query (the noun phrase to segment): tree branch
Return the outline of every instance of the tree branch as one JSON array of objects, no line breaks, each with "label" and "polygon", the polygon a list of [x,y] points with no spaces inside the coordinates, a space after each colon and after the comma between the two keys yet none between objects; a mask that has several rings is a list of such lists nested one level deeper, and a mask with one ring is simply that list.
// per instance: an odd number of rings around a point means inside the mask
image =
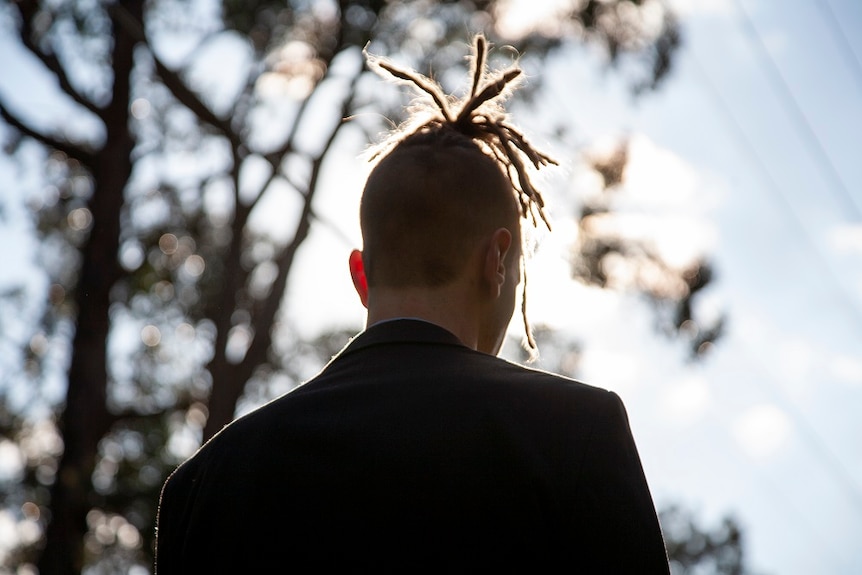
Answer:
[{"label": "tree branch", "polygon": [[30,2],[12,2],[17,7],[22,20],[22,27],[19,31],[19,36],[22,43],[32,54],[36,56],[49,71],[55,76],[62,91],[74,101],[101,119],[103,109],[81,94],[72,84],[64,68],[55,54],[46,52],[39,47],[33,37],[33,21],[37,11],[37,4]]},{"label": "tree branch", "polygon": [[0,117],[8,124],[25,136],[33,139],[48,147],[55,149],[77,160],[92,170],[95,167],[97,158],[94,152],[89,151],[80,146],[66,140],[61,137],[43,134],[34,128],[26,124],[19,118],[15,115],[0,100]]},{"label": "tree branch", "polygon": [[349,111],[355,96],[356,84],[363,71],[361,68],[351,81],[340,111],[342,120],[333,128],[323,148],[313,162],[311,175],[304,196],[303,209],[293,239],[283,250],[277,259],[278,273],[272,285],[270,294],[256,306],[253,321],[255,336],[242,363],[249,372],[256,366],[266,361],[266,355],[271,343],[271,331],[276,319],[288,278],[296,253],[308,235],[313,217],[312,203],[317,190],[322,164],[342,127],[346,125],[345,118],[349,115]]},{"label": "tree branch", "polygon": [[[279,149],[264,155],[273,167],[273,174],[279,171],[281,162],[285,155],[292,152],[299,125],[304,116],[309,103],[312,98],[317,92],[318,88],[330,77],[332,63],[336,56],[346,48],[344,41],[344,25],[338,27],[335,37],[334,49],[323,57],[324,75],[316,82],[312,91],[301,104],[289,133],[284,143]],[[363,67],[351,83],[351,95],[359,76],[366,67],[363,59]],[[345,7],[340,5],[341,14],[344,14]],[[261,191],[261,194],[271,182],[271,179]]]},{"label": "tree branch", "polygon": [[111,413],[111,427],[121,424],[131,426],[138,422],[157,421],[165,416],[168,412],[187,411],[197,401],[189,393],[184,393],[179,395],[169,408],[160,409],[150,412],[141,411],[132,407],[127,407],[118,411]]},{"label": "tree branch", "polygon": [[[284,157],[288,154],[295,153],[294,144],[300,124],[308,107],[310,100],[318,93],[318,89],[331,77],[331,63],[339,52],[335,50],[324,60],[325,72],[315,85],[311,93],[301,102],[293,123],[283,144],[278,149],[262,155],[272,167],[272,172],[267,180],[262,186],[251,207],[258,202],[266,190],[279,175]],[[346,117],[346,111],[352,103],[356,83],[364,70],[364,63],[363,68],[351,79],[350,90],[351,95],[342,108],[342,118]],[[285,176],[291,186],[302,194],[302,187],[295,185]],[[330,144],[326,146],[323,155]],[[313,163],[316,159],[311,158]]]},{"label": "tree branch", "polygon": [[232,127],[229,119],[220,118],[207,106],[193,90],[188,87],[179,74],[166,66],[158,57],[150,45],[147,38],[142,24],[137,20],[119,3],[113,3],[106,8],[116,23],[135,40],[147,46],[156,67],[156,72],[164,84],[176,99],[198,117],[203,123],[207,124],[221,132],[236,147],[240,147],[242,143],[240,136]]}]

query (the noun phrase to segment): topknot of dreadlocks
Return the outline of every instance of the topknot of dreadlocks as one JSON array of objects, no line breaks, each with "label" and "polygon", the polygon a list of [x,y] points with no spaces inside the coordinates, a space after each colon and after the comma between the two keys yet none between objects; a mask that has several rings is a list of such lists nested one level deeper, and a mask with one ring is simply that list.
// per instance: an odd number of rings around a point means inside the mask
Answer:
[{"label": "topknot of dreadlocks", "polygon": [[[539,218],[550,230],[550,224],[544,210],[544,200],[541,193],[533,186],[527,166],[538,169],[545,165],[556,163],[552,158],[534,149],[522,134],[509,123],[507,114],[500,102],[512,91],[523,71],[516,65],[504,70],[493,73],[486,70],[489,46],[482,34],[474,37],[471,65],[471,86],[467,95],[459,101],[447,96],[440,85],[432,79],[365,52],[370,67],[380,73],[417,88],[431,98],[430,115],[417,125],[411,125],[381,147],[372,157],[383,154],[401,142],[419,133],[431,130],[454,130],[472,139],[493,159],[499,164],[510,181],[519,201],[522,215],[537,226]],[[458,112],[452,110],[454,104]]]}]

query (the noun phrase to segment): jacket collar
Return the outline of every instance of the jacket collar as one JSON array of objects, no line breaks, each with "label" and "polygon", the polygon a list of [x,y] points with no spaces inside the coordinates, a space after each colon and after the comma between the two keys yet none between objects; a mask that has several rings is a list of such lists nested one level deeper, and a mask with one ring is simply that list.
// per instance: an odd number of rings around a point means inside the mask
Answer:
[{"label": "jacket collar", "polygon": [[433,323],[419,319],[406,318],[382,321],[371,326],[351,340],[339,355],[341,356],[373,346],[392,343],[430,343],[466,347],[453,333]]}]

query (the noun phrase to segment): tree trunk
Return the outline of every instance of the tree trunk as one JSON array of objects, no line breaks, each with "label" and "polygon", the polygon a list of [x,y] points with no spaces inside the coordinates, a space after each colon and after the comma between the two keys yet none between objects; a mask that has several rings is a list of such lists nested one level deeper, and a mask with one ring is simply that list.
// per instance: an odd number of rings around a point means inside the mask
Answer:
[{"label": "tree trunk", "polygon": [[[59,423],[64,449],[51,492],[51,520],[48,526],[45,545],[39,561],[39,573],[43,575],[79,573],[84,566],[84,538],[87,532],[86,517],[93,503],[89,495],[92,491],[91,478],[96,460],[99,442],[110,428],[113,419],[107,407],[107,342],[110,324],[109,312],[111,289],[122,273],[118,260],[121,209],[124,201],[124,191],[132,170],[131,155],[135,142],[129,127],[130,76],[133,66],[134,40],[115,25],[112,61],[114,80],[112,101],[102,115],[107,131],[107,138],[94,167],[94,190],[88,206],[92,214],[93,227],[82,251],[82,263],[76,296],[78,318],[72,348],[65,407]],[[133,0],[125,3],[128,10],[138,18],[142,17],[142,0]]]}]

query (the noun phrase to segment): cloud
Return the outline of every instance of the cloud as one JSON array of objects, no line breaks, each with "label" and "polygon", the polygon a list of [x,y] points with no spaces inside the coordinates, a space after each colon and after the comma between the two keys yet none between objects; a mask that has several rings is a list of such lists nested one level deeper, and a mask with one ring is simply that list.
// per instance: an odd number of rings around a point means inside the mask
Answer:
[{"label": "cloud", "polygon": [[566,8],[568,3],[560,0],[504,0],[496,10],[497,26],[502,35],[509,38],[518,38],[527,34],[532,30],[558,27],[561,21],[560,16]]},{"label": "cloud", "polygon": [[838,225],[828,233],[828,241],[832,248],[841,253],[857,255],[862,255],[862,225],[858,224]]},{"label": "cloud", "polygon": [[786,444],[792,430],[792,423],[786,413],[775,405],[763,404],[749,409],[733,423],[733,434],[745,452],[756,459],[763,459],[775,454]]},{"label": "cloud", "polygon": [[805,385],[812,381],[811,375],[819,355],[816,349],[810,342],[800,338],[793,337],[785,340],[781,340],[774,343],[778,355],[776,359],[776,367],[783,382],[797,385]]},{"label": "cloud", "polygon": [[859,358],[843,355],[837,355],[829,363],[829,369],[836,378],[843,382],[853,385],[862,386],[862,362]]},{"label": "cloud", "polygon": [[682,17],[701,16],[720,16],[724,17],[734,14],[734,8],[732,0],[670,0],[670,4],[673,10]]},{"label": "cloud", "polygon": [[584,379],[594,385],[626,395],[626,391],[636,386],[640,378],[643,368],[640,364],[639,358],[633,354],[614,349],[604,349],[596,347],[589,347],[585,352],[582,359],[581,368]]},{"label": "cloud", "polygon": [[708,407],[711,399],[711,393],[706,377],[692,375],[671,384],[663,391],[662,406],[666,418],[673,422],[688,425],[698,422]]},{"label": "cloud", "polygon": [[662,147],[643,134],[636,134],[630,138],[628,164],[625,171],[625,190],[627,198],[641,206],[672,208],[676,210],[693,211],[697,213],[706,213],[716,208],[721,199],[720,195],[716,193],[717,187],[707,180],[701,172],[671,150]]},{"label": "cloud", "polygon": [[628,161],[622,186],[618,192],[622,212],[614,215],[613,219],[624,237],[649,239],[661,255],[671,265],[683,267],[702,256],[713,251],[718,240],[718,232],[710,217],[711,213],[722,201],[722,195],[716,182],[671,151],[661,147],[646,136],[638,133],[630,138]]}]

